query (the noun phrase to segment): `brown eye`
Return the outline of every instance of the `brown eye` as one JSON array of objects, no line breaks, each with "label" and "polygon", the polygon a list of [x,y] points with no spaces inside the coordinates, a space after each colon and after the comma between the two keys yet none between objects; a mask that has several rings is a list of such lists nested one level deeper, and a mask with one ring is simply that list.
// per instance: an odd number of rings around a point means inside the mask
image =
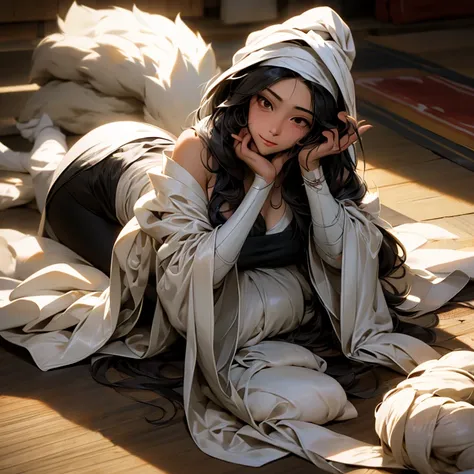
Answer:
[{"label": "brown eye", "polygon": [[257,96],[257,100],[258,102],[263,108],[268,109],[272,109],[272,105],[270,101],[269,100],[262,96]]},{"label": "brown eye", "polygon": [[309,121],[303,118],[299,117],[295,117],[293,120],[298,126],[307,127],[305,126],[309,127],[310,125]]}]

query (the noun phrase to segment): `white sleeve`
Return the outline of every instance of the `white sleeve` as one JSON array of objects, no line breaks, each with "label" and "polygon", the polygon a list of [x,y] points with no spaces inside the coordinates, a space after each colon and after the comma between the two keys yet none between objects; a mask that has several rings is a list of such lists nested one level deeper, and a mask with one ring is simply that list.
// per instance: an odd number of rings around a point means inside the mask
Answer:
[{"label": "white sleeve", "polygon": [[215,263],[214,268],[214,286],[219,285],[230,270],[235,264],[245,241],[253,226],[273,186],[273,183],[269,184],[260,176],[256,175],[251,187],[239,206],[229,219],[218,229],[216,239]]},{"label": "white sleeve", "polygon": [[313,239],[319,255],[324,261],[335,268],[340,269],[342,264],[342,255],[343,235],[345,214],[341,208],[341,204],[332,195],[325,179],[321,168],[320,167],[312,171],[303,171],[303,176],[312,218]]}]

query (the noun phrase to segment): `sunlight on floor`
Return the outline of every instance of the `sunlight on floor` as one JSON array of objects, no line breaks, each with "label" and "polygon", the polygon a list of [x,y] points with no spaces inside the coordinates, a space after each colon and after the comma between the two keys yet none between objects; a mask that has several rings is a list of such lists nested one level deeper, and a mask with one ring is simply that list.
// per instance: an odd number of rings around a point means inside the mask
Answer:
[{"label": "sunlight on floor", "polygon": [[[99,433],[88,429],[64,418],[45,404],[38,400],[0,395],[0,426],[3,426],[0,436],[0,471],[11,472],[64,472],[73,468],[77,471],[94,468],[96,472],[116,472],[139,467],[141,472],[161,474],[168,474],[168,472],[151,465],[114,443]],[[87,417],[86,406],[83,417]]]},{"label": "sunlight on floor", "polygon": [[8,93],[27,92],[33,92],[37,90],[39,90],[40,87],[36,84],[20,84],[22,85],[17,85],[1,86],[0,89],[0,94]]},{"label": "sunlight on floor", "polygon": [[421,221],[464,215],[474,213],[474,191],[472,185],[472,172],[444,159],[435,159],[433,161],[405,166],[392,163],[388,166],[384,163],[377,163],[373,161],[367,161],[365,174],[361,168],[358,172],[363,176],[371,191],[378,191],[382,204],[410,219]]},{"label": "sunlight on floor", "polygon": [[[402,152],[405,140],[400,137],[394,138],[386,128],[377,131],[372,143],[367,140],[369,150],[366,155],[365,173],[363,163],[359,163],[358,172],[365,179],[370,191],[378,194],[382,206],[381,217],[389,222],[394,226],[411,222],[429,222],[455,235],[457,239],[445,240],[435,240],[428,243],[424,248],[465,249],[471,250],[474,245],[474,188],[472,184],[472,172],[446,160],[438,157],[427,150],[419,148],[420,153],[416,153],[416,148],[409,149],[406,154]],[[391,150],[391,145],[399,145],[398,149]],[[384,134],[389,138],[385,143],[382,139]]]}]

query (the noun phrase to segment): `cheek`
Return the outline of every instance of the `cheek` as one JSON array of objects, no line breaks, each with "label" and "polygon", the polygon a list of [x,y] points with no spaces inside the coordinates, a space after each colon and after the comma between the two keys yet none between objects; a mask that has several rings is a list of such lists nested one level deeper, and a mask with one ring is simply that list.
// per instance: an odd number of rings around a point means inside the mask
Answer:
[{"label": "cheek", "polygon": [[262,117],[262,112],[256,103],[251,103],[249,107],[248,121],[249,125],[253,125],[253,126],[257,124],[261,121]]},{"label": "cheek", "polygon": [[308,132],[306,128],[301,128],[291,124],[289,127],[287,134],[288,141],[291,145],[291,146],[304,137]]}]

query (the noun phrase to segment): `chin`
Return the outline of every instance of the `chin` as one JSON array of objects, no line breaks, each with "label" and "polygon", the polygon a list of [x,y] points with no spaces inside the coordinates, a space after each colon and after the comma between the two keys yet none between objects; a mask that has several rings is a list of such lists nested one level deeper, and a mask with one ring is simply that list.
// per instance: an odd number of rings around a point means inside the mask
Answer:
[{"label": "chin", "polygon": [[275,152],[267,147],[263,146],[259,147],[257,146],[260,155],[270,160],[271,162],[271,160],[278,152],[275,151]]},{"label": "chin", "polygon": [[266,148],[267,147],[262,147],[262,149],[259,148],[259,153],[260,155],[265,157],[272,156],[274,153]]},{"label": "chin", "polygon": [[267,149],[265,153],[261,153],[261,155],[269,161],[271,161],[281,152],[279,151],[271,151]]}]

